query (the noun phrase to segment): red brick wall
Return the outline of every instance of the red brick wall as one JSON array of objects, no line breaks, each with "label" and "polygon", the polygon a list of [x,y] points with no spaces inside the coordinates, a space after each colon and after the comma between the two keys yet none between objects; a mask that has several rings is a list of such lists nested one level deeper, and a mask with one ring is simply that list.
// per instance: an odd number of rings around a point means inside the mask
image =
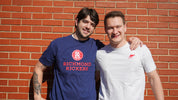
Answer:
[{"label": "red brick wall", "polygon": [[[128,28],[127,33],[128,36],[136,36],[140,38],[150,49],[152,53],[157,66],[164,90],[165,100],[178,100],[178,16],[178,0],[84,0],[85,2],[81,0],[70,0],[63,1],[59,0],[0,0],[0,45],[0,99],[31,99],[32,97],[31,92],[32,94],[31,82],[33,69],[40,56],[45,49],[52,40],[58,37],[62,37],[71,34],[74,30],[74,21],[75,17],[79,10],[83,7],[88,7],[95,8],[99,14],[100,22],[96,29],[96,30],[92,37],[100,40],[107,44],[108,40],[103,28],[103,23],[104,15],[108,12],[112,10],[119,10],[123,12],[126,16],[127,24]],[[145,100],[154,100],[154,97],[147,79],[145,95]],[[43,97],[47,97],[47,87],[48,81],[43,83],[42,91]]]}]

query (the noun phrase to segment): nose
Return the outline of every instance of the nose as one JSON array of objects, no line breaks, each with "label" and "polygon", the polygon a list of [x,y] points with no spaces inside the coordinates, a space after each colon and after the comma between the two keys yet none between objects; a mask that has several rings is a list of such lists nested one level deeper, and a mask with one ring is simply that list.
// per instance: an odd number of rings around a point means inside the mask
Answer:
[{"label": "nose", "polygon": [[113,30],[114,35],[115,34],[117,33],[117,29],[115,27]]},{"label": "nose", "polygon": [[89,29],[90,29],[91,26],[90,23],[87,23],[86,28]]}]

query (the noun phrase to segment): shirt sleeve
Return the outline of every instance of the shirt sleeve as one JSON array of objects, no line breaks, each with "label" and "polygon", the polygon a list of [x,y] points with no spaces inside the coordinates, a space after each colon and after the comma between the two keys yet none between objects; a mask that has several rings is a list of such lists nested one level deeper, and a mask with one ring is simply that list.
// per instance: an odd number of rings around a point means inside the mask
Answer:
[{"label": "shirt sleeve", "polygon": [[156,66],[154,61],[152,57],[152,55],[150,51],[146,45],[145,45],[141,48],[143,48],[142,51],[142,64],[146,73],[148,73],[156,69]]},{"label": "shirt sleeve", "polygon": [[52,66],[55,60],[55,49],[54,42],[51,42],[51,43],[48,47],[43,53],[39,60],[43,65],[48,66]]}]

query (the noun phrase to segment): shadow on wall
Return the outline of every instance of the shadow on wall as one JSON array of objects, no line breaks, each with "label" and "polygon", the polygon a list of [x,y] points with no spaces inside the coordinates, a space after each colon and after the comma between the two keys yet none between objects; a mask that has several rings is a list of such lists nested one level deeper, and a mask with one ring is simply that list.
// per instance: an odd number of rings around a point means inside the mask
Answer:
[{"label": "shadow on wall", "polygon": [[[53,75],[54,70],[53,72],[53,67],[46,67],[48,68],[44,71],[43,78],[43,83],[47,81],[47,96],[46,100],[49,100],[49,92],[51,91],[53,83],[54,73]],[[33,86],[33,75],[30,81],[29,92],[29,100],[34,100]]]}]

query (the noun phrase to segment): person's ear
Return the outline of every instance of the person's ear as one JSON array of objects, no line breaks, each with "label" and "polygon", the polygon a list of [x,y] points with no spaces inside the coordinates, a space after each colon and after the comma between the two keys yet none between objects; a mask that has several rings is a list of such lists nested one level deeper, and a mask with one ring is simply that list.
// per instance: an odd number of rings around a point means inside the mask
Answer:
[{"label": "person's ear", "polygon": [[78,18],[76,18],[75,21],[75,26],[79,25],[78,24]]}]

